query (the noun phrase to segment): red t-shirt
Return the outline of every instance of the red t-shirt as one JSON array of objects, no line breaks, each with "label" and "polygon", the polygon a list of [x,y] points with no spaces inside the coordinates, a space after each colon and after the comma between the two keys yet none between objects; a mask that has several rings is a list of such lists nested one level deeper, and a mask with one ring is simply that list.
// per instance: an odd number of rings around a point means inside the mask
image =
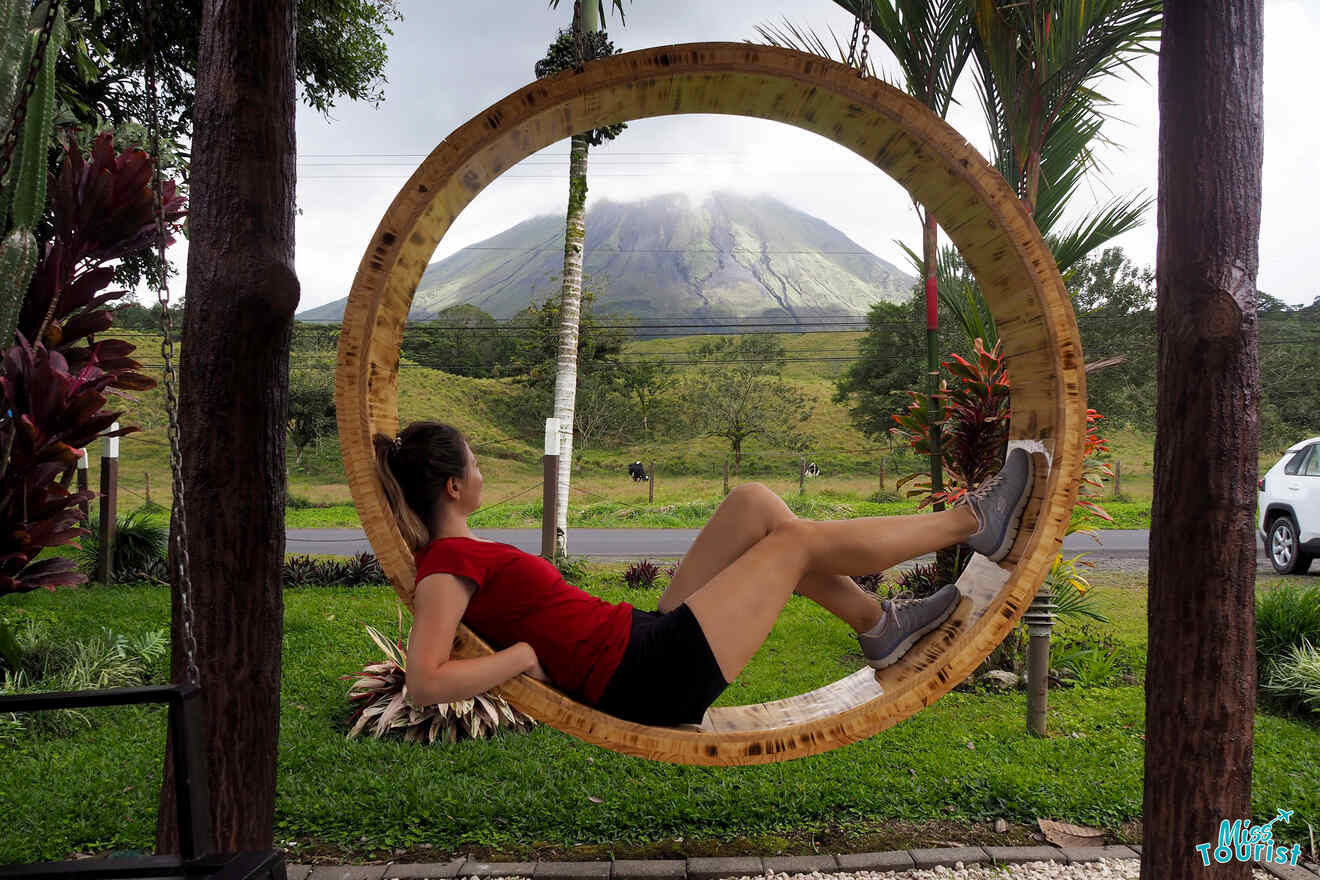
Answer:
[{"label": "red t-shirt", "polygon": [[436,539],[416,555],[418,582],[430,574],[447,573],[471,579],[478,586],[462,617],[463,623],[499,649],[526,640],[533,648],[542,667],[558,687],[595,705],[621,661],[629,639],[633,607],[628,603],[611,604],[567,583],[556,567],[542,557],[528,554],[511,545],[460,537]]}]

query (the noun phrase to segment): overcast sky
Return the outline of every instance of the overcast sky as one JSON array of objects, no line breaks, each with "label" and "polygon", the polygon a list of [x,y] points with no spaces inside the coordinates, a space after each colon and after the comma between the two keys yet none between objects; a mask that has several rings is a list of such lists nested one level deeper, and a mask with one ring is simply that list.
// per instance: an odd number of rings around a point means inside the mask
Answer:
[{"label": "overcast sky", "polygon": [[[300,105],[297,122],[298,166],[297,271],[302,288],[300,311],[346,296],[364,249],[392,198],[422,159],[451,131],[533,78],[533,65],[571,14],[572,0],[550,10],[544,0],[513,0],[464,4],[400,0],[404,17],[388,40],[389,61],[382,105],[342,104],[328,119]],[[603,199],[626,201],[677,190],[697,198],[713,189],[766,192],[837,227],[865,248],[909,271],[895,238],[920,248],[916,216],[904,191],[876,168],[826,139],[779,123],[739,118],[695,115],[635,121],[617,140],[590,153],[588,206]],[[1320,43],[1320,0],[1267,0],[1265,18],[1265,166],[1258,288],[1293,304],[1306,304],[1320,296],[1315,260],[1320,188],[1316,151],[1320,144],[1320,114],[1315,113],[1312,54]],[[847,40],[853,21],[830,0],[724,0],[628,1],[626,26],[610,11],[607,28],[619,50],[682,42],[757,40],[756,25],[790,22]],[[1081,209],[1143,190],[1155,196],[1158,123],[1155,57],[1136,65],[1143,78],[1105,81],[1100,90],[1114,101],[1114,118],[1102,133],[1114,143],[1099,154],[1105,168],[1075,199]],[[534,215],[566,211],[568,142],[561,142],[522,162],[485,190],[457,220],[433,257],[439,259]],[[969,67],[948,120],[984,154],[989,149]],[[1139,264],[1153,266],[1156,239],[1153,207],[1143,227],[1115,241]],[[898,82],[897,68],[875,39],[870,47],[891,82]]]}]

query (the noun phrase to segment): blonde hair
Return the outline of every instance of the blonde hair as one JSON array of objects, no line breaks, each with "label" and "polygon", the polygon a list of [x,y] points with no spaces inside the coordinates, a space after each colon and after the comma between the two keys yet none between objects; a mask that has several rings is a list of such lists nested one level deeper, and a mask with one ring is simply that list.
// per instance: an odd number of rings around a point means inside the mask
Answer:
[{"label": "blonde hair", "polygon": [[373,438],[377,476],[404,540],[415,553],[424,549],[432,540],[430,528],[446,482],[452,477],[462,478],[467,470],[466,440],[459,430],[442,422],[425,421],[411,423],[394,439],[378,433]]}]

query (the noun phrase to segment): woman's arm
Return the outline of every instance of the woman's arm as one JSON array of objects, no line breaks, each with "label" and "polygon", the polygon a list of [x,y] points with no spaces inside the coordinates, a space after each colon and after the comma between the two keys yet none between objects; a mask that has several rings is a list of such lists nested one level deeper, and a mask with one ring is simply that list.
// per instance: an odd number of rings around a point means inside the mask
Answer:
[{"label": "woman's arm", "polygon": [[545,680],[534,651],[528,643],[520,642],[495,654],[477,658],[451,659],[450,655],[458,624],[475,589],[452,574],[432,574],[418,583],[414,597],[414,619],[408,647],[406,684],[413,703],[420,706],[472,698],[524,672]]}]

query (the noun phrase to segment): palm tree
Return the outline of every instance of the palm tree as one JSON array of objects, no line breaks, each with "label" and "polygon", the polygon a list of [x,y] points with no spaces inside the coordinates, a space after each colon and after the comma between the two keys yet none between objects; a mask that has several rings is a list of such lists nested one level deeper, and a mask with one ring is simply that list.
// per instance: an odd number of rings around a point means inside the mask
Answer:
[{"label": "palm tree", "polygon": [[[890,50],[902,71],[906,92],[944,119],[951,104],[954,87],[969,57],[972,41],[964,0],[834,0],[840,6],[862,19],[866,4],[870,4],[870,24],[876,37]],[[925,280],[927,315],[927,392],[930,403],[932,491],[942,491],[943,485],[936,396],[939,368],[937,253],[938,228],[934,216],[916,199],[913,200],[923,232],[923,259],[920,269]],[[786,22],[784,32],[772,27],[758,27],[758,32],[772,43],[795,46],[829,56],[822,41]],[[941,501],[935,509],[944,508]]]},{"label": "palm tree", "polygon": [[[557,498],[555,517],[556,536],[555,557],[566,555],[567,510],[571,484],[571,466],[577,378],[577,353],[581,302],[586,203],[588,148],[617,136],[624,126],[618,123],[603,129],[573,134],[570,148],[569,188],[562,281],[561,328],[554,398],[554,415],[561,427]],[[611,54],[613,49],[598,26],[604,15],[603,0],[578,0],[574,4],[574,14],[571,32],[561,34],[546,57],[535,66],[536,77],[545,76],[563,69],[571,51],[573,64],[577,66],[599,54]],[[614,7],[624,22],[622,0],[613,0]],[[558,8],[558,0],[550,0],[551,8]]]},{"label": "palm tree", "polygon": [[[1130,68],[1134,56],[1154,53],[1162,18],[1161,0],[963,0],[972,28],[978,88],[994,151],[993,161],[1033,217],[1065,277],[1091,250],[1139,225],[1153,200],[1141,194],[1116,198],[1093,211],[1069,229],[1058,232],[1064,208],[1088,171],[1096,167],[1092,146],[1100,137],[1106,99],[1094,88],[1102,78]],[[953,267],[938,273],[958,283],[940,287],[941,301],[961,319],[970,337],[984,332],[988,344],[998,335],[974,279]],[[947,248],[942,261],[954,252]]]}]

